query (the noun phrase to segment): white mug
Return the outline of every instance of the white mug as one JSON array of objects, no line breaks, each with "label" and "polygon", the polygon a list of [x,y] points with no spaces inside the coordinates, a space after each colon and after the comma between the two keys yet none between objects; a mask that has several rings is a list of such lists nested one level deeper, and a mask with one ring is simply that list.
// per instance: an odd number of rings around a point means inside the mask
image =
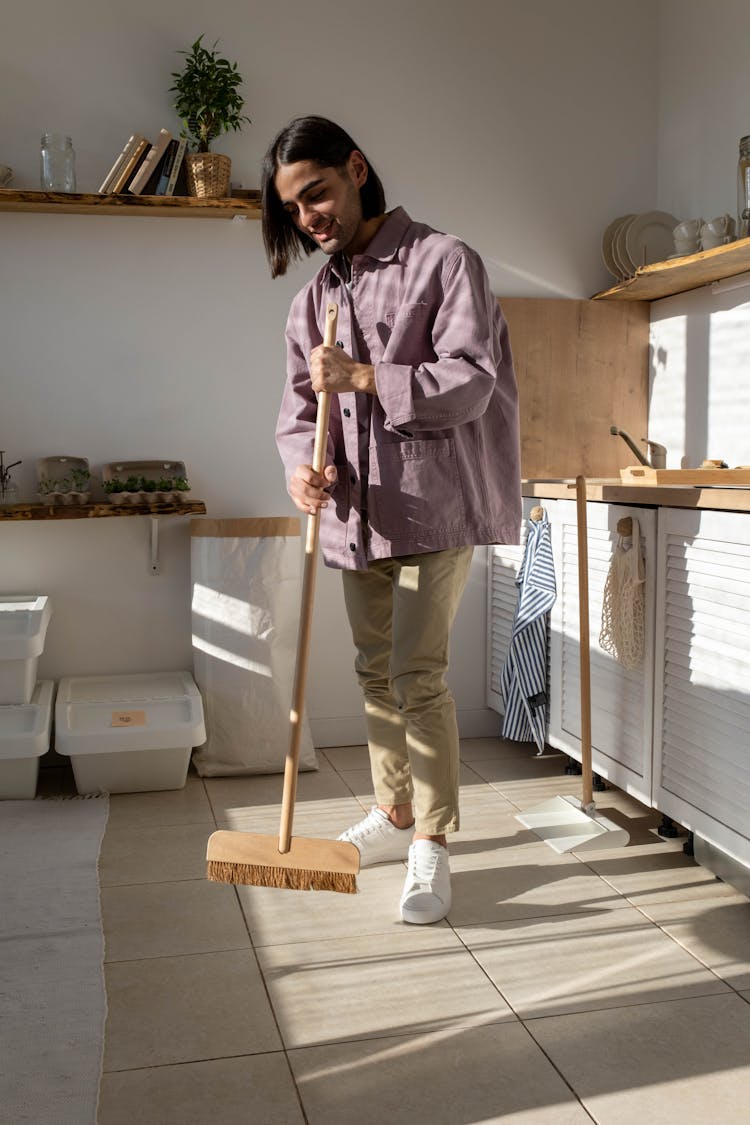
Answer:
[{"label": "white mug", "polygon": [[733,236],[727,235],[722,236],[709,233],[707,233],[702,236],[701,243],[703,249],[706,250],[730,243],[734,240]]},{"label": "white mug", "polygon": [[683,220],[674,228],[673,233],[676,243],[678,240],[687,242],[697,240],[700,234],[704,221],[702,218],[697,218]]},{"label": "white mug", "polygon": [[735,222],[733,217],[726,213],[725,214],[708,220],[701,228],[701,236],[722,237],[729,236],[733,236],[735,232]]}]

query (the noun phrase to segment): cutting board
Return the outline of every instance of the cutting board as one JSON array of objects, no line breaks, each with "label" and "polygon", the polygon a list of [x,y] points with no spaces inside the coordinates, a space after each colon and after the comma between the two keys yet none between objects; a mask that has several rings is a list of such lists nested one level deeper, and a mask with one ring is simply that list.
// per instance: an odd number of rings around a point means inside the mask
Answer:
[{"label": "cutting board", "polygon": [[731,468],[702,468],[673,470],[652,468],[638,465],[619,470],[622,484],[654,486],[750,486],[750,467]]}]

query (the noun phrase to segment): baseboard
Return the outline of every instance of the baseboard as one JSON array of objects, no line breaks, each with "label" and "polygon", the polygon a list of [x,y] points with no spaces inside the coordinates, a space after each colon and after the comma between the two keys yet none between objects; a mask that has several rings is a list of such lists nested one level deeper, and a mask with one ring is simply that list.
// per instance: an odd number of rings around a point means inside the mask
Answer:
[{"label": "baseboard", "polygon": [[694,838],[694,856],[695,860],[718,878],[731,886],[740,893],[750,898],[750,868],[695,833]]},{"label": "baseboard", "polygon": [[[363,745],[367,742],[364,716],[346,716],[309,719],[313,743],[316,748]],[[488,709],[476,709],[472,710],[459,710],[456,714],[460,738],[478,738],[499,736],[501,720],[495,712]]]}]

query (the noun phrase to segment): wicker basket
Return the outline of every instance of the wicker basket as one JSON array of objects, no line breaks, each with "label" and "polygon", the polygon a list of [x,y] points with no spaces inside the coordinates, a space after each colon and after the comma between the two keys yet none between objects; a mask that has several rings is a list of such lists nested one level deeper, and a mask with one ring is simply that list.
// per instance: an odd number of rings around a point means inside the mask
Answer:
[{"label": "wicker basket", "polygon": [[186,164],[186,175],[189,195],[200,198],[225,198],[229,196],[230,190],[231,159],[227,156],[208,152],[187,154],[185,158]]}]

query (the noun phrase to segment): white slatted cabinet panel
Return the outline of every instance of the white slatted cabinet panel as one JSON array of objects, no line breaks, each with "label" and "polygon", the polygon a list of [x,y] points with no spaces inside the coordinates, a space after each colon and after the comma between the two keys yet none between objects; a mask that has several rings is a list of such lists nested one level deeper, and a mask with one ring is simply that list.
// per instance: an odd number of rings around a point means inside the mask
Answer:
[{"label": "white slatted cabinet panel", "polygon": [[520,545],[492,545],[488,551],[487,610],[488,616],[487,641],[487,672],[486,695],[487,706],[503,716],[505,708],[500,685],[502,671],[510,644],[517,601],[516,579],[521,565],[527,534],[527,520],[532,507],[543,506],[552,524],[556,502],[525,498],[523,504],[522,541]]},{"label": "white slatted cabinet panel", "polygon": [[[631,507],[591,502],[587,503],[592,755],[593,771],[649,806],[652,800],[652,742],[654,623],[656,571],[656,509]],[[549,744],[581,761],[579,606],[576,503],[572,501],[559,501],[553,539],[558,595],[551,617],[550,659],[553,672],[551,679]],[[605,584],[618,537],[617,522],[626,515],[638,519],[646,560],[645,647],[643,665],[635,670],[627,669],[599,645]]]},{"label": "white slatted cabinet panel", "polygon": [[750,865],[750,516],[738,513],[660,509],[654,733],[655,803],[659,809],[746,865]]}]

